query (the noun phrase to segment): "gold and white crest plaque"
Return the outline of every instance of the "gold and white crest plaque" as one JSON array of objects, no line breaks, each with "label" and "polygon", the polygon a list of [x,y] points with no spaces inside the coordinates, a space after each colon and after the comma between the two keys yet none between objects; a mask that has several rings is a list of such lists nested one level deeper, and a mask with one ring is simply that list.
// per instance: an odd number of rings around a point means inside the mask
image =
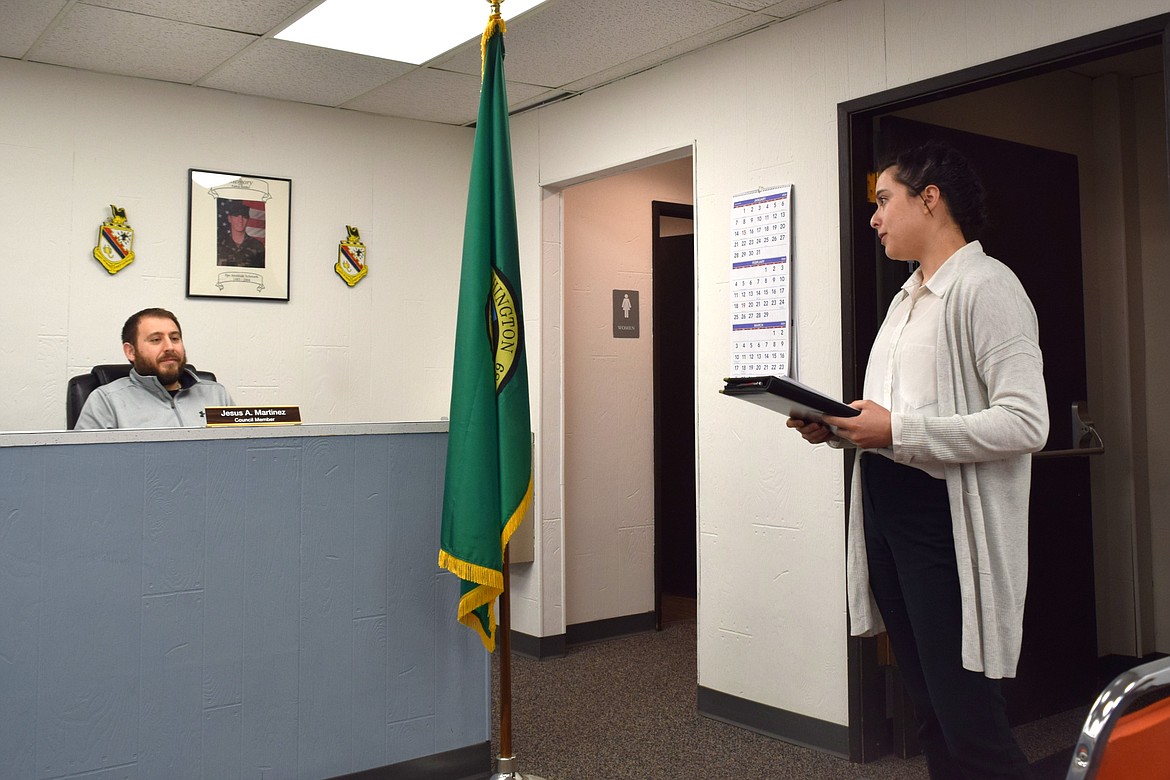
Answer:
[{"label": "gold and white crest plaque", "polygon": [[126,210],[111,204],[110,208],[112,216],[103,222],[99,229],[97,246],[93,249],[93,257],[112,275],[129,265],[135,257],[132,247],[134,230],[127,224]]},{"label": "gold and white crest plaque", "polygon": [[347,238],[339,243],[338,259],[334,269],[343,280],[351,287],[357,284],[368,272],[366,247],[361,241],[358,227],[347,226]]}]

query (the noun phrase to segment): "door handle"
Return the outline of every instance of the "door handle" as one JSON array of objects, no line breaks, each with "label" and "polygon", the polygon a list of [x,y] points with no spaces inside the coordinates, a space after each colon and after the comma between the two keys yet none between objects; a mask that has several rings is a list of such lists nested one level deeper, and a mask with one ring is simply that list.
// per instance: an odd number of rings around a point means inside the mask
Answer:
[{"label": "door handle", "polygon": [[1070,449],[1042,451],[1033,454],[1034,458],[1045,458],[1079,456],[1102,454],[1105,450],[1101,436],[1095,428],[1095,424],[1089,415],[1087,401],[1072,402],[1071,408],[1072,442],[1074,446]]},{"label": "door handle", "polygon": [[1076,449],[1095,449],[1104,450],[1102,438],[1096,429],[1093,421],[1089,415],[1087,401],[1077,401],[1072,404],[1071,411],[1071,417],[1074,447]]}]

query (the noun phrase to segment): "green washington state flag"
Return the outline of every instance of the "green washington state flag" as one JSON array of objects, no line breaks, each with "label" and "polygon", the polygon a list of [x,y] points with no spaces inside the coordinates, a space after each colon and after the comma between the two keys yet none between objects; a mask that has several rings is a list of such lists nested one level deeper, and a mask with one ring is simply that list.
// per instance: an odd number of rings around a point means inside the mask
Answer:
[{"label": "green washington state flag", "polygon": [[494,651],[496,635],[495,598],[503,591],[503,551],[533,498],[529,398],[522,314],[518,244],[504,68],[503,20],[494,12],[483,36],[483,74],[468,197],[461,271],[439,563],[462,579],[457,619],[477,631],[488,651]]}]

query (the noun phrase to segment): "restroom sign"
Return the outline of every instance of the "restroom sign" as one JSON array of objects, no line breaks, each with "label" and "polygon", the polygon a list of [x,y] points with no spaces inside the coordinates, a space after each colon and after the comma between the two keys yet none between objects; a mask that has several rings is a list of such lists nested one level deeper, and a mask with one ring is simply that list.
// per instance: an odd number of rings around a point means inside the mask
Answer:
[{"label": "restroom sign", "polygon": [[615,290],[613,292],[613,338],[639,338],[639,293],[635,290]]}]

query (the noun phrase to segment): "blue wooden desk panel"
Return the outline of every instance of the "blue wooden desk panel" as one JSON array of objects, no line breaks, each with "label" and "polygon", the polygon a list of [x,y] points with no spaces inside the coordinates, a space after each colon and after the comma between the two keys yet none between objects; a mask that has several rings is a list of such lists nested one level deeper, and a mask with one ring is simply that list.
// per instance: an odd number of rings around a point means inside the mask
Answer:
[{"label": "blue wooden desk panel", "polygon": [[486,742],[489,738],[489,657],[471,632],[454,621],[458,582],[436,566],[446,434],[419,433],[0,447],[0,774],[5,780],[205,778],[327,778]]}]

